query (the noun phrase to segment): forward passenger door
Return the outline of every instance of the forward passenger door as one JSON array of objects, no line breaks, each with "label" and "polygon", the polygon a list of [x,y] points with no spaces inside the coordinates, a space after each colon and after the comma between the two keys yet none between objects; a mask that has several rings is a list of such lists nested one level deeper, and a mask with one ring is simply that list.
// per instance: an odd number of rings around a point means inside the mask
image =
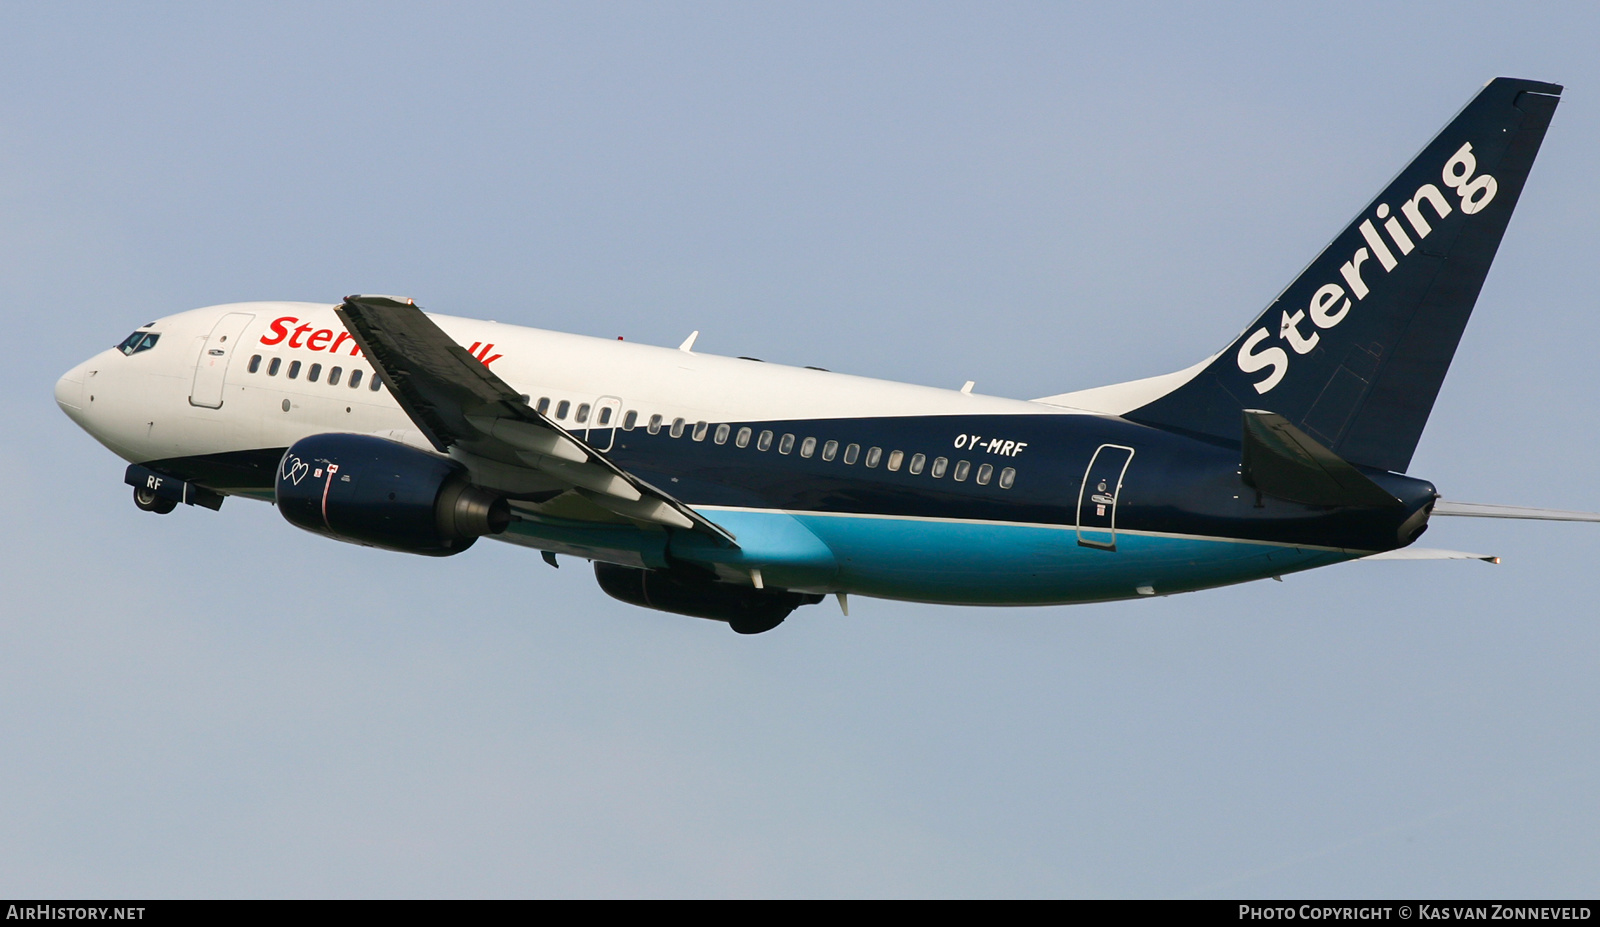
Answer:
[{"label": "forward passenger door", "polygon": [[228,313],[216,323],[202,348],[196,367],[190,395],[190,405],[207,408],[220,408],[223,403],[223,392],[228,365],[244,330],[253,319],[253,315],[248,313]]}]

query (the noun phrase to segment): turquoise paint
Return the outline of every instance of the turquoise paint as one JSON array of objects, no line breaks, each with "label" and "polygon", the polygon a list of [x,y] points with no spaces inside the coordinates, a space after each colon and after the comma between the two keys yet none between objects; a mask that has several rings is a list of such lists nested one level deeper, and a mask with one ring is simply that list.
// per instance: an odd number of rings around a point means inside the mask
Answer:
[{"label": "turquoise paint", "polygon": [[838,563],[837,590],[872,596],[938,603],[998,605],[1064,604],[1138,597],[1137,587],[1148,586],[1161,595],[1266,578],[1352,559],[1360,554],[1212,539],[1166,537],[1119,531],[1117,551],[1079,546],[1073,528],[802,514],[791,516],[831,549]]},{"label": "turquoise paint", "polygon": [[698,562],[732,567],[742,572],[760,568],[764,583],[773,587],[830,590],[836,588],[838,564],[834,552],[796,517],[782,512],[708,511],[701,513],[735,536],[738,548],[723,546],[699,533],[675,532],[670,548],[673,555]]},{"label": "turquoise paint", "polygon": [[1233,540],[1162,536],[1119,530],[1116,551],[1080,546],[1073,526],[1062,527],[762,511],[723,511],[705,508],[701,513],[736,536],[739,548],[726,547],[697,532],[644,532],[634,528],[563,525],[524,520],[513,526],[514,541],[574,555],[644,567],[663,567],[669,557],[716,568],[725,578],[759,568],[766,586],[948,604],[999,605],[1049,605],[1138,598],[1141,585],[1164,595],[1268,578],[1357,558],[1361,553],[1280,546]]}]

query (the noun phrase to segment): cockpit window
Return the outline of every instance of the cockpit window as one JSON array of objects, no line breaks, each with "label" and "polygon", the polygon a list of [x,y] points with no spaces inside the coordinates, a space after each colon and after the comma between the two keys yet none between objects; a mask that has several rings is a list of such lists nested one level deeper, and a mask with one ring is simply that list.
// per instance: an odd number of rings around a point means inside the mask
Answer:
[{"label": "cockpit window", "polygon": [[126,356],[153,348],[156,344],[160,337],[159,333],[136,331],[121,343],[118,347]]}]

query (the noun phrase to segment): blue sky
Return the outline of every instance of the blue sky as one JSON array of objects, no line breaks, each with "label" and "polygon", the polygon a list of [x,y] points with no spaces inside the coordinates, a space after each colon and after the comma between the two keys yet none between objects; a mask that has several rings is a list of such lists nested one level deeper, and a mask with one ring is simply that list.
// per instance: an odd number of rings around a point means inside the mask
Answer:
[{"label": "blue sky", "polygon": [[1453,499],[1598,510],[1595,254],[1600,235],[1598,16],[1586,4],[912,5],[0,5],[0,300],[11,326],[4,403],[0,656],[0,895],[79,896],[1214,896],[1593,895],[1600,870],[1600,690],[1595,527],[1436,520],[1424,544],[1502,554],[1506,563],[1356,563],[1270,582],[1152,601],[1068,608],[981,610],[867,601],[806,609],[761,638],[610,601],[576,561],[555,572],[527,552],[487,543],[443,562],[342,546],[292,529],[269,506],[240,502],[158,518],[134,510],[117,460],[58,413],[50,392],[61,372],[157,315],[228,301],[402,293],[437,311],[672,346],[698,328],[698,349],[1027,398],[1170,371],[1225,345],[1482,83],[1497,74],[1562,82],[1568,89],[1411,468]]}]

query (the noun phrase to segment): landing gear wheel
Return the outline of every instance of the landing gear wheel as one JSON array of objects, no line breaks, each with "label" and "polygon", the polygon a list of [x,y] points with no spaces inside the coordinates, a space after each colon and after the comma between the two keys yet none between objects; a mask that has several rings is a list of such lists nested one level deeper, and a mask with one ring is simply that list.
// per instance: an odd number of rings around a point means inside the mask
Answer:
[{"label": "landing gear wheel", "polygon": [[137,486],[134,490],[134,500],[136,505],[140,510],[164,515],[173,511],[176,507],[177,503],[173,500],[157,496],[153,491]]}]

